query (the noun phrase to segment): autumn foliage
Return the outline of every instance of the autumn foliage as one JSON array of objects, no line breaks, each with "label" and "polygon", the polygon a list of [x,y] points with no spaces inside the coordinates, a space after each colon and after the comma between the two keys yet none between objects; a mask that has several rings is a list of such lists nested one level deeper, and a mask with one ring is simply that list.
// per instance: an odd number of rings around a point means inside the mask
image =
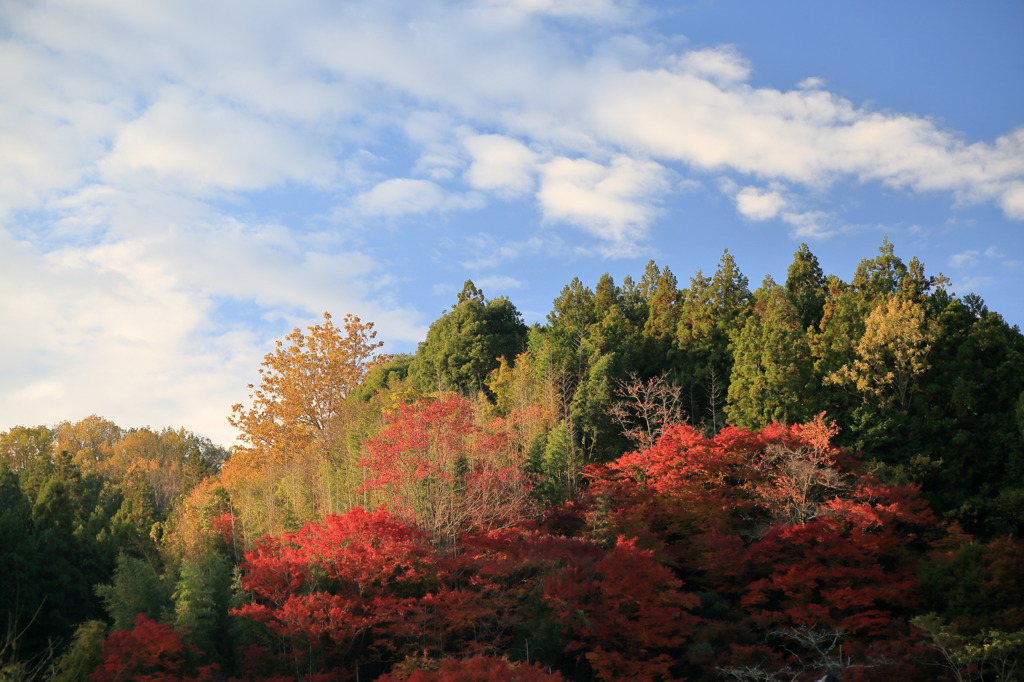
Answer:
[{"label": "autumn foliage", "polygon": [[[247,555],[243,585],[253,599],[235,612],[265,627],[278,671],[380,670],[425,653],[435,660],[495,655],[509,647],[526,649],[534,637],[533,656],[553,656],[599,679],[668,679],[673,659],[668,653],[685,641],[697,621],[686,612],[698,604],[671,571],[653,561],[650,553],[623,539],[610,549],[582,539],[560,538],[533,531],[511,529],[465,536],[457,552],[432,546],[425,534],[384,511],[356,510],[275,540],[267,539]],[[531,629],[538,626],[550,642]]]},{"label": "autumn foliage", "polygon": [[[914,486],[893,487],[854,473],[850,457],[829,444],[834,428],[819,418],[805,425],[773,425],[757,433],[729,427],[710,439],[686,426],[669,427],[652,447],[589,470],[591,515],[605,535],[626,531],[656,550],[665,560],[689,572],[697,587],[714,595],[715,604],[732,609],[732,617],[707,624],[706,636],[728,631],[736,645],[755,632],[767,633],[786,628],[829,628],[842,634],[848,654],[881,660],[900,650],[905,657],[914,646],[915,631],[907,621],[917,604],[918,585],[915,570],[929,548],[929,539],[943,536],[937,519]],[[879,680],[893,673],[893,667],[876,666],[859,673]],[[768,658],[779,653],[759,641],[748,644]]]},{"label": "autumn foliage", "polygon": [[[0,435],[0,612],[7,616],[8,639],[0,639],[0,679],[28,679],[52,668],[55,679],[101,679],[371,680],[492,679],[817,681],[1013,679],[1024,667],[1024,614],[1021,590],[1024,489],[1024,337],[974,296],[959,298],[915,260],[903,264],[886,240],[878,257],[862,261],[850,283],[824,274],[810,250],[802,246],[782,286],[769,277],[753,293],[728,251],[712,276],[697,272],[684,288],[670,271],[650,263],[640,281],[601,278],[594,290],[575,279],[561,291],[546,322],[527,328],[508,299],[487,300],[471,282],[413,355],[380,356],[372,324],[347,315],[294,330],[266,355],[245,403],[234,406],[229,420],[240,432],[232,453],[184,430],[124,429],[98,416],[49,427],[18,427]],[[46,657],[68,641],[57,662]]]},{"label": "autumn foliage", "polygon": [[181,634],[165,624],[158,623],[143,614],[139,614],[132,629],[112,632],[102,646],[102,662],[89,677],[94,682],[120,682],[128,680],[136,680],[150,682],[169,682],[173,681],[200,682],[219,679],[216,665],[195,666],[194,662],[201,654],[196,649],[185,644]]},{"label": "autumn foliage", "polygon": [[363,464],[368,474],[363,490],[378,491],[396,512],[415,523],[436,539],[451,542],[461,533],[508,527],[523,521],[529,514],[531,482],[524,472],[522,458],[512,446],[510,435],[501,423],[480,425],[472,402],[456,394],[409,404],[400,403],[385,416],[384,426],[376,436],[368,440]]},{"label": "autumn foliage", "polygon": [[[964,537],[943,528],[915,485],[887,485],[860,471],[855,457],[831,444],[837,428],[822,415],[803,425],[773,424],[757,432],[729,427],[710,437],[687,425],[666,425],[652,445],[585,470],[589,484],[581,497],[543,512],[530,499],[530,481],[501,421],[486,420],[465,397],[447,396],[394,406],[365,450],[366,490],[390,503],[372,511],[356,508],[256,542],[241,561],[242,600],[231,613],[249,634],[236,654],[244,679],[712,680],[726,674],[735,679],[814,679],[837,670],[850,680],[927,679],[925,662],[934,661],[940,634],[926,635],[911,623],[924,600],[920,575],[930,566],[953,565]],[[93,680],[117,679],[117,670],[131,670],[140,679],[208,679],[218,674],[187,641],[187,635],[140,616],[132,630],[110,634]],[[234,516],[207,502],[208,547],[236,546]],[[1003,549],[987,553],[992,576],[1005,573],[1015,554]]]}]

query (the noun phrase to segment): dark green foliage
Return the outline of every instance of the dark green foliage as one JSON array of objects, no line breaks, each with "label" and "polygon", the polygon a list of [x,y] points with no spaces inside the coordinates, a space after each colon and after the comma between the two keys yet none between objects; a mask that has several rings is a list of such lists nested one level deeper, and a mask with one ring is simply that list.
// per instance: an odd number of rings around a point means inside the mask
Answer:
[{"label": "dark green foliage", "polygon": [[998,314],[987,311],[978,299],[950,300],[936,315],[939,332],[930,356],[932,367],[921,380],[920,397],[906,421],[906,431],[917,453],[894,451],[887,456],[891,462],[904,462],[909,454],[918,454],[943,463],[926,482],[926,492],[936,507],[957,517],[973,531],[991,535],[1019,531],[1020,517],[1014,518],[1016,491],[1024,488],[1024,439],[1018,419],[1024,382],[1024,339],[1017,328],[1011,328]]},{"label": "dark green foliage", "polygon": [[729,383],[726,413],[731,424],[751,429],[759,429],[774,421],[786,423],[804,423],[824,409],[817,388],[821,381],[815,374],[806,329],[796,306],[784,290],[769,279],[754,293],[752,313],[734,338],[732,344],[734,363]]},{"label": "dark green foliage", "polygon": [[879,249],[879,255],[873,259],[863,259],[858,265],[850,286],[857,292],[870,304],[880,298],[894,294],[900,289],[908,271],[907,267],[901,259],[895,255],[893,244],[887,238],[883,238],[883,242]]},{"label": "dark green foliage", "polygon": [[170,606],[168,591],[156,569],[148,561],[120,553],[117,558],[112,583],[97,585],[94,590],[102,602],[114,630],[121,630],[130,628],[140,612],[155,620],[161,619]]},{"label": "dark green foliage", "polygon": [[53,471],[40,490],[32,508],[32,521],[39,548],[36,580],[43,597],[38,622],[39,630],[48,638],[64,640],[70,636],[80,622],[99,616],[99,607],[91,587],[109,574],[113,561],[110,547],[98,537],[110,522],[110,493],[96,476],[83,477],[66,452],[57,457]]},{"label": "dark green foliage", "polygon": [[500,357],[511,363],[525,345],[527,329],[514,305],[504,297],[488,301],[471,281],[467,281],[453,308],[432,324],[410,367],[410,374],[418,387],[425,391],[486,391],[485,383],[489,374],[498,367]]},{"label": "dark green foliage", "polygon": [[173,595],[175,628],[187,633],[186,638],[209,656],[211,660],[221,662],[231,653],[232,645],[230,620],[228,613],[232,605],[232,564],[222,552],[211,549],[196,557],[186,558],[181,565],[179,578]]},{"label": "dark green foliage", "polygon": [[40,617],[45,598],[37,573],[41,555],[40,546],[33,531],[30,504],[20,489],[17,477],[4,465],[0,465],[0,562],[3,572],[0,588],[0,633],[27,633],[26,641],[16,642],[19,646],[37,652],[42,635],[36,622]]},{"label": "dark green foliage", "polygon": [[593,359],[585,378],[577,390],[572,401],[570,415],[579,433],[579,440],[586,464],[609,459],[617,454],[605,441],[615,436],[615,429],[610,411],[612,399],[612,382],[611,373],[614,362],[614,355],[597,355]]},{"label": "dark green foliage", "polygon": [[167,440],[172,433],[179,449],[177,455],[183,464],[188,488],[192,488],[205,478],[218,472],[222,464],[230,455],[229,450],[213,443],[209,438],[193,433],[182,428],[174,432],[166,430],[160,435]]},{"label": "dark green foliage", "polygon": [[785,294],[793,305],[802,330],[810,327],[817,328],[821,320],[824,309],[825,295],[825,277],[817,259],[805,244],[801,244],[794,257],[794,261],[789,267],[785,284]]},{"label": "dark green foliage", "polygon": [[964,538],[948,552],[937,553],[918,570],[923,598],[920,611],[935,613],[954,625],[962,634],[973,635],[991,628],[1007,631],[1024,631],[1024,583],[1019,579],[1024,572],[1024,543],[1004,538],[985,543]]},{"label": "dark green foliage", "polygon": [[743,326],[749,311],[750,294],[746,277],[742,275],[733,257],[726,250],[713,277],[707,279],[700,270],[690,281],[690,286],[683,298],[675,342],[678,353],[675,368],[679,383],[686,388],[688,400],[687,411],[693,420],[715,431],[726,424],[724,408],[733,359],[729,344],[732,338]]},{"label": "dark green foliage", "polygon": [[[111,532],[114,544],[122,551],[129,551],[135,554],[149,554],[155,556],[155,547],[150,535],[157,519],[155,494],[148,479],[139,468],[131,469],[121,484],[122,501],[111,521]],[[134,620],[134,613],[132,617],[128,624]]]},{"label": "dark green foliage", "polygon": [[83,623],[76,630],[70,645],[68,649],[58,662],[56,674],[53,678],[54,682],[80,682],[85,680],[101,661],[101,652],[102,644],[107,634],[107,625],[100,621],[89,620]]}]

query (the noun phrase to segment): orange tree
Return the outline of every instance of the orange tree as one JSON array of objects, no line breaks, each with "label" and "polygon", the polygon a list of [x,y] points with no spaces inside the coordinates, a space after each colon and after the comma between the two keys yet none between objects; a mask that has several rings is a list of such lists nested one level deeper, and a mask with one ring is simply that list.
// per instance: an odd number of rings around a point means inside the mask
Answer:
[{"label": "orange tree", "polygon": [[239,442],[222,471],[222,482],[231,495],[251,536],[280,531],[310,516],[319,516],[325,511],[324,468],[345,431],[344,410],[348,394],[360,384],[380,357],[372,323],[365,323],[353,315],[346,315],[340,328],[326,312],[323,323],[308,327],[306,331],[296,329],[266,355],[259,371],[260,385],[251,385],[250,405],[236,404],[228,421],[239,430]]}]

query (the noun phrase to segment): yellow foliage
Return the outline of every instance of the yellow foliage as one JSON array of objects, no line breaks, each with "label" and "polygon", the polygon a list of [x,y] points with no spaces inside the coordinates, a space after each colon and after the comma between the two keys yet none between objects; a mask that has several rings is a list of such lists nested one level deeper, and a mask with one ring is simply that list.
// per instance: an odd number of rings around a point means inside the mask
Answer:
[{"label": "yellow foliage", "polygon": [[266,355],[259,371],[261,378],[259,387],[252,385],[251,406],[234,405],[229,422],[240,430],[240,439],[244,445],[235,450],[257,450],[265,457],[283,461],[307,456],[309,448],[317,443],[331,440],[333,423],[343,406],[346,396],[363,381],[377,359],[374,351],[383,344],[374,341],[373,323],[362,323],[358,317],[346,314],[341,328],[334,325],[329,314],[324,312],[324,323],[307,328],[308,334],[296,329],[282,341],[278,341],[275,351]]},{"label": "yellow foliage", "polygon": [[240,430],[241,445],[234,446],[232,456],[223,466],[220,480],[230,494],[247,532],[254,536],[286,530],[295,520],[319,517],[335,508],[333,500],[338,495],[335,472],[330,470],[344,451],[355,409],[345,398],[364,381],[369,371],[381,360],[372,323],[364,323],[356,316],[346,315],[340,328],[326,312],[322,324],[294,330],[262,361],[259,386],[250,385],[250,406],[234,405],[229,422]]},{"label": "yellow foliage", "polygon": [[855,359],[825,377],[826,383],[852,387],[865,398],[883,407],[896,406],[902,410],[908,407],[916,378],[930,367],[928,356],[937,332],[926,318],[925,309],[921,303],[898,297],[891,297],[878,304],[866,318],[864,335],[855,344]]}]

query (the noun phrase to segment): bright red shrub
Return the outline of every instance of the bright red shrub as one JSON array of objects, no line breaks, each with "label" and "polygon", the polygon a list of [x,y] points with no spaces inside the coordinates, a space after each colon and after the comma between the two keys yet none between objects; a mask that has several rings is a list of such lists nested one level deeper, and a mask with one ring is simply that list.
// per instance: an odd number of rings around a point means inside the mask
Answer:
[{"label": "bright red shrub", "polygon": [[195,667],[190,660],[200,655],[199,651],[185,645],[179,632],[167,625],[158,623],[140,612],[132,629],[112,632],[102,644],[102,662],[90,675],[92,682],[122,682],[128,680],[151,682],[163,682],[178,681],[198,682],[216,679],[217,665]]}]

